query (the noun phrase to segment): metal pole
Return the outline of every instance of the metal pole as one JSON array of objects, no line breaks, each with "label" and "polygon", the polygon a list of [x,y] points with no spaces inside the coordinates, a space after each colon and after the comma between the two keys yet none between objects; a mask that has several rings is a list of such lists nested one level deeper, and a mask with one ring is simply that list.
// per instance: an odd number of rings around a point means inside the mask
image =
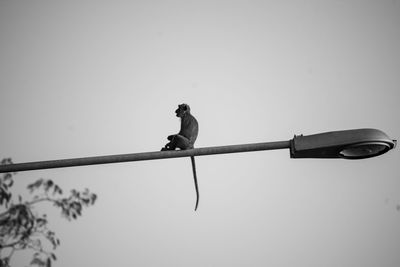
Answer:
[{"label": "metal pole", "polygon": [[32,170],[46,169],[68,167],[90,165],[124,162],[149,160],[195,156],[200,156],[216,154],[221,154],[245,152],[267,150],[285,149],[290,147],[290,141],[282,141],[247,144],[223,146],[198,148],[186,150],[168,151],[149,152],[126,154],[113,155],[90,157],[67,159],[33,162],[23,163],[4,165],[0,165],[0,173],[16,172]]}]

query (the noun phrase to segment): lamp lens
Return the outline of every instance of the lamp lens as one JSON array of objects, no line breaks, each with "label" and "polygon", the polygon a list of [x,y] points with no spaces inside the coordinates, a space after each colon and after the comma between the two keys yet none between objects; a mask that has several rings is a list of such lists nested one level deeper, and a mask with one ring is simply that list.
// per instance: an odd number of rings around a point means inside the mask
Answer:
[{"label": "lamp lens", "polygon": [[367,143],[363,143],[354,145],[347,147],[344,148],[340,153],[341,156],[345,158],[354,159],[368,158],[370,157],[377,156],[386,152],[390,149],[389,145],[385,143],[381,142],[369,142]]}]

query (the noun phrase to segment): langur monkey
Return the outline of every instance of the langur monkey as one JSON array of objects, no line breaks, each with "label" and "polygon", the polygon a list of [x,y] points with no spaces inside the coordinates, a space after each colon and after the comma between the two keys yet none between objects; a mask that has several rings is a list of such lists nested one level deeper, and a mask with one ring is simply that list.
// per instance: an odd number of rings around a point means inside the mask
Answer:
[{"label": "langur monkey", "polygon": [[[171,135],[166,138],[171,141],[164,146],[160,151],[173,150],[177,148],[183,150],[192,149],[194,148],[194,144],[197,138],[199,129],[197,121],[195,117],[191,115],[189,105],[185,104],[180,104],[175,112],[177,117],[181,117],[181,126],[180,130],[178,134]],[[195,212],[198,206],[199,200],[199,192],[196,171],[195,161],[194,156],[191,156],[191,160],[195,187],[197,199],[196,198]]]}]

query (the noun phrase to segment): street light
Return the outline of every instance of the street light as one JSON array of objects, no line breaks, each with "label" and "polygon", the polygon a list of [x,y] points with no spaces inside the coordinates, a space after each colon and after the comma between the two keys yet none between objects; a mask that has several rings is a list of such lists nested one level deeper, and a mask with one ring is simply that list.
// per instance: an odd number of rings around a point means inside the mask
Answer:
[{"label": "street light", "polygon": [[356,159],[361,159],[373,157],[383,154],[396,146],[396,140],[392,140],[382,131],[375,129],[357,129],[351,130],[329,132],[305,136],[295,136],[291,142],[291,158],[333,158]]},{"label": "street light", "polygon": [[268,142],[260,143],[212,147],[196,148],[187,150],[169,151],[163,151],[136,153],[91,157],[55,160],[14,164],[4,165],[0,165],[0,173],[15,172],[31,170],[57,168],[111,163],[137,161],[171,158],[220,154],[282,149],[290,149],[290,154],[291,158],[331,158],[360,159],[372,157],[380,155],[394,148],[396,144],[396,140],[391,140],[386,134],[379,130],[373,129],[354,129],[356,130],[335,131],[305,136],[301,135],[287,141]]}]

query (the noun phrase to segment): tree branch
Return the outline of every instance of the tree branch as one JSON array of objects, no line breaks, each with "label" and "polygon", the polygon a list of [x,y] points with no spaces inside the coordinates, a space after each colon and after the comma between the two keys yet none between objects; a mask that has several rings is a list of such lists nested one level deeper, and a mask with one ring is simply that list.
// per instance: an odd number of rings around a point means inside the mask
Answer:
[{"label": "tree branch", "polygon": [[32,206],[33,205],[38,204],[36,203],[47,201],[55,203],[57,201],[53,199],[52,199],[49,197],[42,197],[44,198],[40,198],[29,202],[26,202],[26,205]]},{"label": "tree branch", "polygon": [[14,248],[14,246],[21,242],[21,238],[20,240],[7,244],[4,245],[0,244],[0,249],[4,249],[5,248],[10,247]]}]

